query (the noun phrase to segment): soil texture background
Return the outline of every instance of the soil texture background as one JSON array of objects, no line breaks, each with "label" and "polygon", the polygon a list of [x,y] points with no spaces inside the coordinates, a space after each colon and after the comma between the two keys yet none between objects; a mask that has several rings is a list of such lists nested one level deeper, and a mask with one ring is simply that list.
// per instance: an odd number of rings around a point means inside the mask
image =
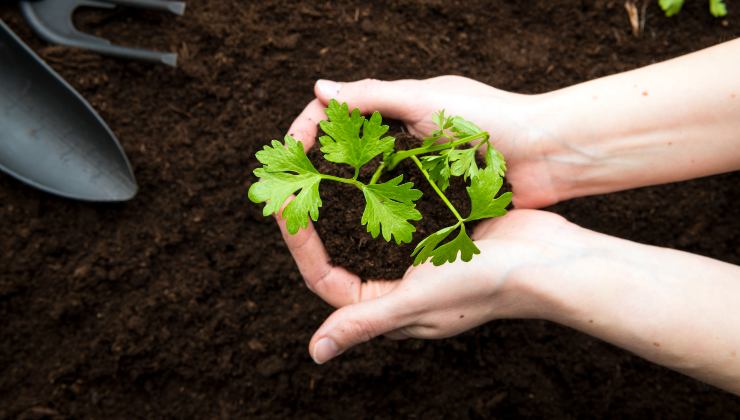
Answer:
[{"label": "soil texture background", "polygon": [[[544,321],[496,321],[455,338],[440,342],[373,340],[323,367],[313,364],[306,350],[308,339],[332,310],[306,289],[274,223],[246,199],[255,152],[273,138],[281,138],[312,95],[312,85],[319,76],[336,80],[422,78],[446,74],[464,75],[509,91],[538,93],[657,62],[740,36],[740,9],[731,1],[728,19],[712,19],[705,1],[687,1],[681,14],[668,20],[651,1],[644,36],[633,38],[622,1],[491,1],[399,0],[362,1],[192,0],[181,18],[141,10],[81,11],[75,19],[85,30],[125,43],[179,52],[178,69],[101,57],[92,53],[45,44],[31,32],[13,5],[1,6],[0,17],[91,102],[117,134],[135,169],[141,193],[129,204],[107,205],[73,202],[41,193],[0,174],[0,418],[426,418],[483,418],[516,416],[621,418],[648,415],[675,418],[733,418],[740,410],[740,399],[579,333]],[[740,263],[740,173],[559,203],[553,210],[585,227],[631,240],[690,251],[736,264]]]}]

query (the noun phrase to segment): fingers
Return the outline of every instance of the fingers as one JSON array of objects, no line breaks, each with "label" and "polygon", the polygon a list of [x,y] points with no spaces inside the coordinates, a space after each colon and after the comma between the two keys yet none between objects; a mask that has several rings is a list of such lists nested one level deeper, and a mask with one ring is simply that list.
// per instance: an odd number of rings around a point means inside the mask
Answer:
[{"label": "fingers", "polygon": [[308,151],[315,143],[318,130],[318,122],[325,118],[324,107],[320,100],[315,99],[310,102],[293,123],[289,129],[288,133],[295,138],[303,143],[305,151]]},{"label": "fingers", "polygon": [[417,80],[384,81],[373,79],[365,79],[357,82],[337,82],[326,80],[318,80],[314,88],[317,98],[324,104],[328,103],[330,99],[335,99],[340,102],[346,102],[352,107],[358,107],[363,114],[378,110],[384,117],[407,121],[416,120],[420,101],[419,96],[424,92],[419,89],[419,84]]},{"label": "fingers", "polygon": [[[355,301],[360,294],[361,281],[357,276],[339,267],[332,266],[327,252],[312,223],[309,221],[307,228],[299,230],[296,234],[290,234],[287,229],[285,220],[278,215],[277,220],[283,237],[309,289],[318,295],[328,303],[336,307],[347,305]],[[289,134],[302,142],[307,152],[315,143],[318,124],[325,116],[324,107],[319,100],[313,99],[296,119],[289,129]]]},{"label": "fingers", "polygon": [[403,338],[394,331],[404,326],[406,321],[405,316],[402,311],[403,306],[398,304],[391,295],[376,299],[362,302],[344,307],[334,312],[324,323],[314,335],[309,345],[309,351],[313,359],[319,364],[323,364],[356,345],[383,334],[390,333],[396,338]]},{"label": "fingers", "polygon": [[299,230],[295,235],[288,232],[285,220],[280,217],[276,217],[284,239],[309,289],[331,305],[337,307],[345,306],[356,301],[360,295],[361,281],[359,277],[339,267],[331,266],[329,256],[313,225],[310,221],[307,228]]}]

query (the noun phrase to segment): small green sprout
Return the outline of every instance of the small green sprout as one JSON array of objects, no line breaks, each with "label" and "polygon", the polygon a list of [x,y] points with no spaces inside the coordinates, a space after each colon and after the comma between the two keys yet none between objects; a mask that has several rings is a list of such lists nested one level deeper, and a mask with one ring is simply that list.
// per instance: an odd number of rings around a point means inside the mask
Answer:
[{"label": "small green sprout", "polygon": [[[264,203],[263,215],[277,214],[291,194],[296,196],[282,211],[289,233],[293,234],[308,226],[308,219],[317,220],[322,203],[318,188],[323,180],[353,185],[363,193],[365,204],[361,222],[374,239],[381,235],[388,242],[394,240],[397,244],[410,243],[416,229],[412,223],[423,219],[415,203],[423,194],[410,182],[403,183],[403,174],[383,183],[378,183],[382,173],[392,170],[405,159],[411,159],[440,199],[456,218],[457,222],[434,233],[420,241],[412,254],[415,266],[430,260],[435,266],[460,259],[467,262],[480,251],[468,235],[466,223],[488,218],[503,216],[511,200],[511,193],[504,193],[496,197],[503,183],[506,165],[503,155],[490,144],[490,135],[474,124],[457,116],[446,116],[444,110],[435,113],[433,119],[438,128],[418,147],[407,150],[395,150],[395,138],[385,135],[390,127],[382,124],[382,116],[377,111],[367,118],[357,109],[350,111],[348,105],[332,100],[325,111],[328,119],[319,123],[325,135],[320,137],[321,151],[327,161],[351,166],[355,173],[351,179],[318,172],[308,158],[301,142],[286,134],[283,142],[274,140],[255,155],[262,165],[253,172],[260,179],[249,188],[248,197],[253,203]],[[451,177],[462,177],[469,184],[466,189],[471,202],[471,213],[463,217],[445,195]],[[359,180],[360,169],[380,155],[383,159],[368,182]],[[475,158],[479,149],[484,151],[485,165],[481,168]],[[457,236],[445,242],[455,231]]]},{"label": "small green sprout", "polygon": [[[675,15],[679,13],[684,3],[684,0],[659,0],[659,5],[668,17]],[[709,0],[709,5],[710,13],[715,17],[723,17],[727,15],[727,8],[724,0]]]}]

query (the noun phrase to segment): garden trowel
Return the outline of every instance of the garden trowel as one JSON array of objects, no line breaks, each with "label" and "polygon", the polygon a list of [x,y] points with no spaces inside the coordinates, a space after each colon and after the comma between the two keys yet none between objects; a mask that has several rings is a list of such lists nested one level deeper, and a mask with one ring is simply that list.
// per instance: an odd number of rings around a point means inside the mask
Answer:
[{"label": "garden trowel", "polygon": [[119,143],[109,128],[88,103],[68,84],[35,54],[0,20],[0,169],[28,184],[48,192],[70,198],[92,201],[124,201],[132,198],[137,193],[137,185],[129,163]]}]

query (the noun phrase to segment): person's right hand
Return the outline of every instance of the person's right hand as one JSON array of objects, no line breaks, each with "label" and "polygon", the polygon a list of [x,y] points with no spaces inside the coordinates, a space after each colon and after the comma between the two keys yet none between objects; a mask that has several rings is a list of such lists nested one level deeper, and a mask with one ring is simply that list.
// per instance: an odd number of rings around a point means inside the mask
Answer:
[{"label": "person's right hand", "polygon": [[473,122],[490,133],[492,143],[506,158],[508,167],[507,180],[512,184],[514,205],[519,208],[537,208],[556,203],[560,198],[550,172],[548,157],[555,145],[546,128],[538,125],[535,117],[540,96],[516,94],[500,90],[467,78],[456,76],[443,76],[425,80],[411,80],[385,81],[370,79],[347,83],[319,80],[315,86],[315,93],[319,101],[311,104],[303,114],[323,119],[322,107],[332,99],[348,103],[350,107],[359,108],[364,115],[378,110],[384,117],[403,121],[411,134],[421,138],[432,132],[436,127],[432,120],[432,115],[443,108],[448,115],[457,115]]}]

